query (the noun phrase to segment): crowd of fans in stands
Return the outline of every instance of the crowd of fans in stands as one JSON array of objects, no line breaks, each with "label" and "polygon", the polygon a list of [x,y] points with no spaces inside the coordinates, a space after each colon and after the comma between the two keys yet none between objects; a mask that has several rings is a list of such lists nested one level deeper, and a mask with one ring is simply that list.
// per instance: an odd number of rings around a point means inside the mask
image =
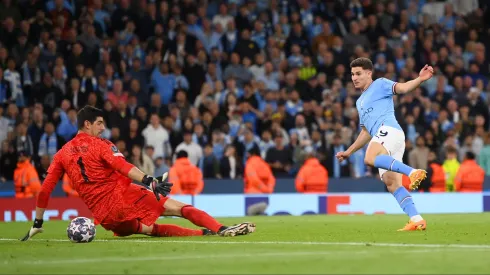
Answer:
[{"label": "crowd of fans in stands", "polygon": [[176,151],[186,150],[191,161],[202,169],[205,178],[237,178],[242,175],[247,151],[256,146],[277,177],[294,177],[304,160],[305,152],[313,150],[332,178],[378,175],[363,164],[364,151],[360,150],[348,160],[339,163],[334,156],[336,152],[345,150],[357,136],[360,123],[354,103],[362,91],[355,90],[350,80],[349,62],[356,57],[370,57],[375,67],[374,75],[402,82],[415,78],[423,64],[430,64],[436,71],[435,76],[411,94],[395,97],[397,117],[407,135],[405,162],[426,170],[429,153],[435,153],[439,162],[445,161],[447,148],[455,148],[460,162],[467,151],[472,151],[489,176],[490,172],[489,99],[490,10],[485,1],[468,0],[460,1],[399,0],[395,1],[355,0],[230,0],[226,1],[94,0],[2,0],[0,4],[0,140],[0,180],[12,180],[19,151],[30,155],[42,180],[53,154],[77,133],[76,111],[87,104],[103,109],[107,126],[104,137],[111,140],[128,159],[146,173],[160,175],[171,166]]}]

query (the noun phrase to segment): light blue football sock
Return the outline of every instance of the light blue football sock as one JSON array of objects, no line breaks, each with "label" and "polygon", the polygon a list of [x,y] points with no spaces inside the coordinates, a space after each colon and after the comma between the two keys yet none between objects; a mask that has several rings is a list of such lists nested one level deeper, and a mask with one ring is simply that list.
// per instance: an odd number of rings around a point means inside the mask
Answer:
[{"label": "light blue football sock", "polygon": [[415,169],[399,161],[388,155],[379,155],[375,158],[374,165],[377,168],[381,168],[386,170],[404,174],[405,175],[409,176],[411,174],[410,173]]},{"label": "light blue football sock", "polygon": [[412,198],[409,192],[402,186],[401,185],[393,194],[403,211],[411,218],[415,216],[419,216],[420,217]]}]

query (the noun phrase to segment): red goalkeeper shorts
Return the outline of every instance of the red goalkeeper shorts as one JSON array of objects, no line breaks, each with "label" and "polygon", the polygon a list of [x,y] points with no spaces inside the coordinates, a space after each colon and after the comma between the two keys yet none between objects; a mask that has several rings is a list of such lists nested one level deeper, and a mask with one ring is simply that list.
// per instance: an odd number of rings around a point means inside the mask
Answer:
[{"label": "red goalkeeper shorts", "polygon": [[107,230],[111,230],[113,231],[118,228],[121,223],[133,220],[138,220],[140,223],[148,226],[154,224],[157,219],[161,216],[165,209],[164,205],[168,198],[164,197],[160,195],[160,200],[158,201],[153,193],[153,192],[142,186],[132,183],[123,194],[121,199],[114,202],[113,208],[100,224]]}]

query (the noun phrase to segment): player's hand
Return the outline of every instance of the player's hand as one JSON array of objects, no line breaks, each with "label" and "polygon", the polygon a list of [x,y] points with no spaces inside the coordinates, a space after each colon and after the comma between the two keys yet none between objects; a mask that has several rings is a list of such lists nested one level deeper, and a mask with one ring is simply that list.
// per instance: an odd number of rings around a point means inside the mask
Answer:
[{"label": "player's hand", "polygon": [[160,177],[155,178],[147,175],[144,177],[142,183],[143,183],[150,187],[150,188],[153,192],[158,200],[160,200],[160,194],[165,197],[171,192],[171,187],[174,185],[165,181],[168,177],[168,173],[166,172]]},{"label": "player's hand", "polygon": [[419,78],[423,81],[425,81],[429,79],[433,76],[434,71],[433,67],[426,64],[422,69],[419,74]]},{"label": "player's hand", "polygon": [[345,160],[350,157],[350,153],[349,155],[347,152],[339,152],[336,154],[336,158],[337,158],[339,162],[341,162]]},{"label": "player's hand", "polygon": [[39,233],[43,233],[44,231],[43,227],[42,229],[43,220],[41,219],[35,219],[33,226],[32,226],[26,234],[21,240],[22,241],[26,241],[33,237],[34,236]]}]

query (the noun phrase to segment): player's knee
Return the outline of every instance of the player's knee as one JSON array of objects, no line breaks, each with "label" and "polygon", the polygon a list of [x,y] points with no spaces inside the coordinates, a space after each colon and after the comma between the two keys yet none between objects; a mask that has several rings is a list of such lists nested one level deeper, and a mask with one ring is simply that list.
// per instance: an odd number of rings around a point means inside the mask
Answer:
[{"label": "player's knee", "polygon": [[165,209],[163,215],[166,216],[177,216],[181,217],[182,215],[182,208],[187,205],[179,201],[171,199],[169,199],[165,202],[164,207]]},{"label": "player's knee", "polygon": [[374,163],[375,157],[373,157],[366,155],[364,159],[364,163],[369,166],[374,166]]}]

